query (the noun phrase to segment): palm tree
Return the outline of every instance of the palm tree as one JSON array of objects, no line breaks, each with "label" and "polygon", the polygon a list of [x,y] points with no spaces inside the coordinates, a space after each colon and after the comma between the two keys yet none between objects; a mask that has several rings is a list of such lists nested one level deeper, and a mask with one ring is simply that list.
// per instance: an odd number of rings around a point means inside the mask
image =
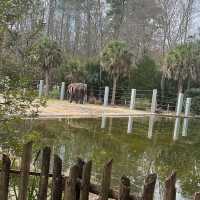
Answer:
[{"label": "palm tree", "polygon": [[178,93],[182,92],[183,91],[183,87],[184,81],[189,80],[197,80],[200,70],[200,43],[196,42],[197,43],[189,43],[180,45],[175,48],[168,53],[165,59],[165,63],[164,67],[165,71],[165,75],[167,78],[172,79],[178,82]]},{"label": "palm tree", "polygon": [[48,96],[49,91],[50,71],[54,68],[58,67],[61,64],[62,60],[62,53],[57,43],[57,42],[51,40],[45,37],[46,38],[41,39],[38,44],[36,49],[37,61],[38,64],[40,68],[41,68],[45,75],[45,82],[46,86],[45,95]]},{"label": "palm tree", "polygon": [[121,75],[122,76],[127,76],[129,72],[130,67],[132,64],[132,53],[129,52],[127,47],[126,43],[118,41],[113,41],[106,46],[102,53],[101,58],[101,64],[103,68],[103,70],[107,71],[111,76],[113,80],[113,84],[112,97],[111,104],[114,105],[115,103],[116,90],[117,86],[117,82]]}]

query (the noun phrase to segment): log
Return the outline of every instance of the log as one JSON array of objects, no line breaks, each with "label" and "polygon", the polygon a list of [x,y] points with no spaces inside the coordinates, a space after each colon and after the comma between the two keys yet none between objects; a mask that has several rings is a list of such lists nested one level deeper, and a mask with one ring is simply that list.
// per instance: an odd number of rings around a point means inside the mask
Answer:
[{"label": "log", "polygon": [[62,161],[58,155],[54,155],[54,163],[53,170],[52,187],[52,200],[61,200],[62,196],[62,173],[61,175],[62,171]]},{"label": "log", "polygon": [[130,182],[129,178],[128,178],[125,176],[124,175],[121,179],[120,188],[119,196],[119,200],[129,200],[130,194]]},{"label": "log", "polygon": [[200,200],[200,192],[196,193],[195,192],[194,199],[195,200]]},{"label": "log", "polygon": [[8,191],[9,185],[9,173],[11,162],[8,156],[4,155],[3,154],[2,161],[2,168],[0,176],[0,196],[2,200],[8,200],[8,193],[9,189]]},{"label": "log", "polygon": [[19,189],[19,200],[26,200],[27,198],[28,189],[29,175],[30,166],[32,154],[32,142],[28,142],[30,143],[25,144],[23,148],[23,154],[21,164],[20,182]]},{"label": "log", "polygon": [[101,187],[100,196],[99,200],[108,200],[109,196],[110,186],[111,182],[111,178],[112,162],[114,161],[110,160],[109,162],[105,164],[103,171],[102,180]]},{"label": "log", "polygon": [[79,167],[78,165],[74,165],[70,170],[70,173],[68,178],[66,178],[65,183],[64,196],[64,200],[76,200],[77,198],[77,181],[79,174]]},{"label": "log", "polygon": [[145,200],[153,200],[154,195],[154,191],[156,182],[157,176],[156,174],[150,174],[150,176],[149,174],[145,180],[145,182],[143,192],[142,199]]},{"label": "log", "polygon": [[88,161],[90,162],[85,163],[84,168],[83,166],[82,180],[80,195],[80,200],[88,200],[89,198],[90,181],[91,173],[92,165],[92,161]]},{"label": "log", "polygon": [[49,173],[50,161],[51,149],[49,147],[45,147],[43,150],[42,158],[41,169],[40,179],[39,188],[38,200],[46,200],[47,198],[48,181]]},{"label": "log", "polygon": [[165,184],[164,200],[176,200],[176,186],[175,188],[176,180],[176,173],[174,172],[166,179]]}]

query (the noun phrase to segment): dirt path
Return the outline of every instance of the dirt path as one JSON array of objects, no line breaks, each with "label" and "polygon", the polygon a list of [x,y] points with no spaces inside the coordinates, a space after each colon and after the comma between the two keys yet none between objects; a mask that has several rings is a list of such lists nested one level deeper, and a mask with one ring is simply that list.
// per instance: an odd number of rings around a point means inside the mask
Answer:
[{"label": "dirt path", "polygon": [[46,107],[40,109],[40,114],[39,114],[41,118],[50,117],[86,117],[90,118],[95,117],[99,117],[103,114],[110,116],[123,116],[136,115],[140,115],[142,116],[151,114],[149,113],[151,112],[144,111],[140,111],[136,110],[130,111],[128,107],[121,107],[117,106],[113,107],[110,106],[106,107],[101,106],[103,105],[83,104],[84,105],[72,103],[73,104],[71,104],[66,101],[53,100],[49,100]]},{"label": "dirt path", "polygon": [[[71,104],[67,101],[53,100],[49,100],[46,107],[42,108],[40,108],[39,118],[88,118],[92,118],[101,117],[103,114],[109,117],[127,117],[131,115],[138,117],[142,117],[151,115],[153,114],[149,111],[136,110],[130,111],[128,105],[127,107],[119,106],[111,106],[105,107],[101,105],[85,104],[77,104],[73,103]],[[165,117],[176,117],[176,114],[173,112],[169,113],[165,112],[154,114],[155,115]],[[191,118],[200,118],[200,116],[194,116],[192,115],[188,117]],[[184,116],[183,112],[179,117],[184,117]]]}]

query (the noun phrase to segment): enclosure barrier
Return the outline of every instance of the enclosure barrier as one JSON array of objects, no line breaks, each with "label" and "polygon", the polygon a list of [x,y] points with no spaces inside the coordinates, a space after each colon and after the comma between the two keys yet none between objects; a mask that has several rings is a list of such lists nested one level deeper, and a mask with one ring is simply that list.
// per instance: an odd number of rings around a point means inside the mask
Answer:
[{"label": "enclosure barrier", "polygon": [[41,98],[43,94],[44,82],[44,80],[40,80],[39,85],[39,98]]},{"label": "enclosure barrier", "polygon": [[60,100],[64,100],[65,94],[65,82],[62,82],[60,94]]},{"label": "enclosure barrier", "polygon": [[[161,97],[159,94],[157,89],[151,90],[139,90],[126,88],[117,88],[116,93],[116,105],[119,105],[129,107],[130,111],[135,109],[139,109],[149,111],[149,109],[151,113],[158,113],[163,111],[167,111],[169,114],[169,110],[176,111],[176,116],[178,117],[181,113],[183,107],[183,103],[184,97],[182,93],[179,94],[178,99],[178,101],[176,96],[169,96]],[[107,86],[105,87],[88,88],[87,93],[88,91],[88,102],[91,103],[99,104],[99,106],[102,102],[104,106],[108,106],[109,103],[112,96],[112,89]],[[53,89],[56,87],[51,87],[49,88],[53,90],[51,91],[54,99],[55,95],[56,95],[56,99],[64,100],[66,91],[66,83],[62,82],[56,93]],[[38,86],[39,97],[43,96],[45,87],[44,82],[44,80],[40,80]],[[57,86],[60,84],[56,83],[51,83],[51,86]],[[25,94],[25,89],[24,92]]]},{"label": "enclosure barrier", "polygon": [[107,106],[108,105],[109,91],[109,87],[107,86],[105,87],[104,100],[104,106]]},{"label": "enclosure barrier", "polygon": [[188,118],[190,114],[191,102],[192,99],[191,98],[187,98],[186,101],[185,109],[185,113],[184,117],[186,117],[184,119],[182,132],[182,136],[187,136],[188,122]]},{"label": "enclosure barrier", "polygon": [[130,106],[130,110],[133,110],[135,108],[136,98],[136,89],[132,89],[131,92],[131,97]]},{"label": "enclosure barrier", "polygon": [[[129,177],[123,176],[120,181],[119,189],[118,191],[111,189],[111,175],[113,159],[105,164],[103,169],[102,176],[101,185],[93,184],[90,182],[92,166],[92,161],[86,162],[79,158],[78,159],[76,164],[70,168],[70,172],[68,177],[64,177],[62,174],[62,161],[58,155],[54,155],[53,173],[51,174],[49,173],[51,153],[51,149],[49,147],[45,147],[42,152],[41,173],[35,172],[31,172],[30,169],[32,153],[32,142],[28,142],[30,143],[25,144],[23,150],[23,154],[21,162],[21,170],[12,170],[10,158],[6,155],[2,155],[2,167],[0,175],[0,194],[1,200],[8,200],[9,188],[9,183],[12,173],[20,177],[19,190],[19,200],[26,200],[28,191],[29,180],[29,176],[40,177],[38,194],[37,199],[40,200],[47,200],[48,182],[51,177],[51,200],[61,200],[64,192],[64,200],[89,200],[89,193],[99,195],[99,199],[103,200],[107,200],[110,198],[114,199],[127,200],[153,200],[154,192],[157,176],[156,174],[151,174],[146,177],[144,184],[143,191],[141,196],[137,196],[130,193],[130,182]],[[165,183],[164,200],[176,200],[176,190],[175,186],[176,180],[176,173],[174,172],[166,179]],[[194,200],[200,200],[200,193],[196,193],[194,196]]]},{"label": "enclosure barrier", "polygon": [[151,113],[155,113],[156,112],[157,104],[157,89],[154,89],[153,91],[152,100],[151,109]]}]

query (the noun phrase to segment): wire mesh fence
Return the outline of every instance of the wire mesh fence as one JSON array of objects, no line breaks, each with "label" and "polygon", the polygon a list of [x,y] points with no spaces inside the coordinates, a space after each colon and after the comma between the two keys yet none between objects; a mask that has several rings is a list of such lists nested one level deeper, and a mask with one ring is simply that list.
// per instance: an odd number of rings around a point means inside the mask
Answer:
[{"label": "wire mesh fence", "polygon": [[[39,95],[41,89],[42,91],[42,95],[46,96],[50,99],[60,100],[59,99],[65,100],[69,100],[68,85],[66,82],[64,85],[64,91],[63,98],[61,98],[62,84],[63,83],[55,82],[50,82],[48,87],[49,91],[48,90],[48,96],[45,91],[46,91],[46,86],[43,81],[43,84],[41,88],[40,82],[39,80],[35,80],[30,83],[30,87]],[[108,101],[108,105],[112,105],[130,108],[132,92],[132,88],[127,88],[117,87],[116,91],[115,92],[115,97],[114,104],[112,104],[113,98],[113,88],[109,88]],[[177,107],[178,94],[169,94],[162,96],[160,91],[159,90],[156,96],[156,111],[167,112],[175,112]],[[152,103],[153,90],[143,90],[137,89],[134,98],[134,109],[138,110],[151,111]],[[86,96],[84,100],[85,103],[101,105],[103,105],[105,100],[104,101],[105,91],[105,87],[100,86],[102,87],[88,85],[87,87],[87,91]],[[183,108],[182,111],[185,107],[187,97],[188,99],[188,94],[184,96],[183,104]]]}]

